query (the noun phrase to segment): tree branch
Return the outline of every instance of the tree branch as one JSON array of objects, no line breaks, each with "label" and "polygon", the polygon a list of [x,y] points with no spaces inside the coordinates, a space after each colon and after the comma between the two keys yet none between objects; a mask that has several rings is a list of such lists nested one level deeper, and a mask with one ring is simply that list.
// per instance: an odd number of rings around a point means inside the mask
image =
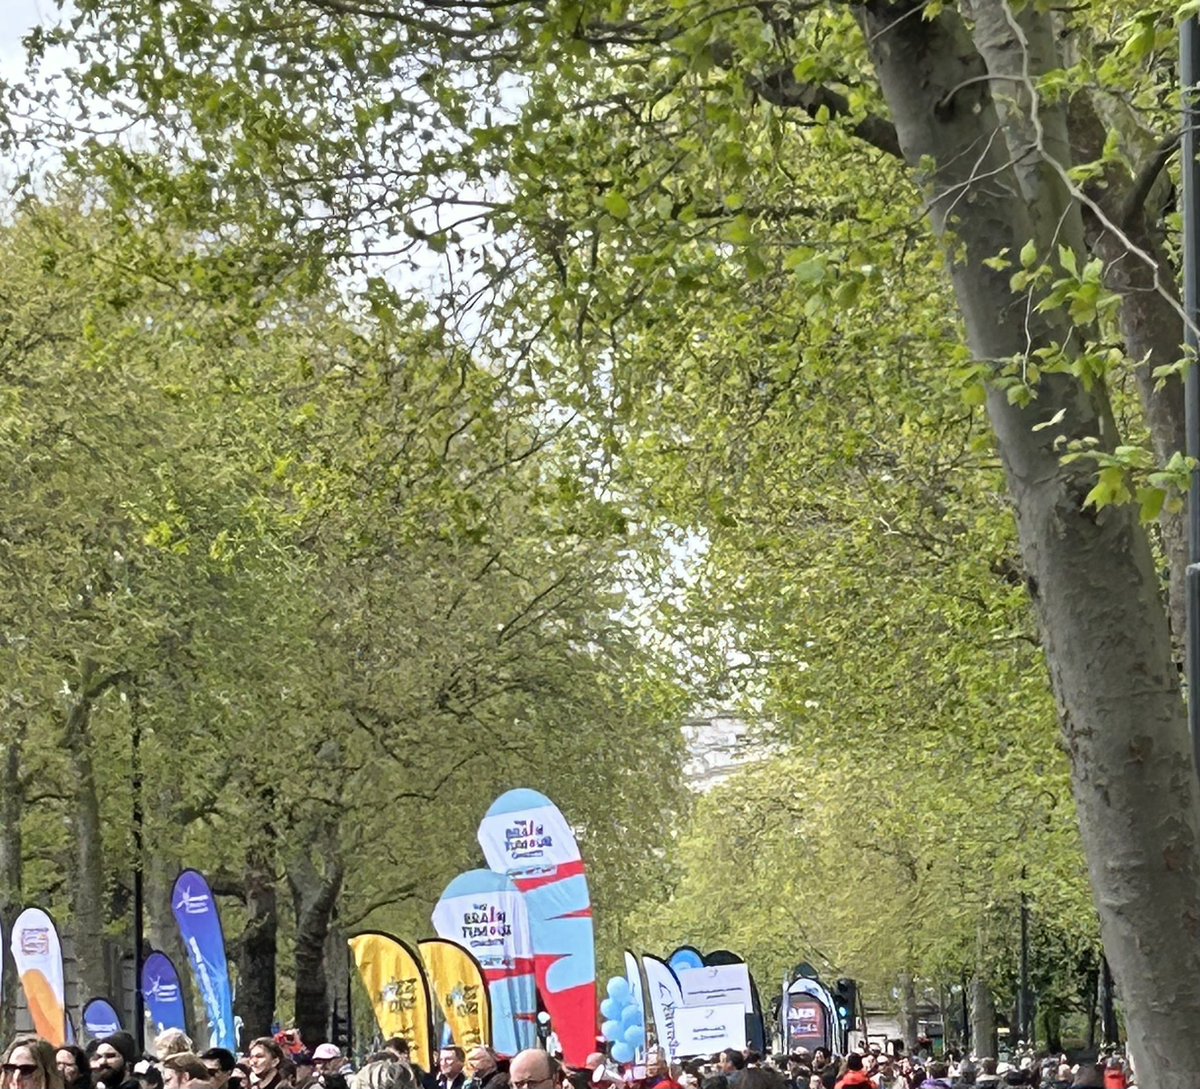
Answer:
[{"label": "tree branch", "polygon": [[[782,68],[761,77],[747,77],[747,85],[767,102],[785,109],[800,108],[814,119],[823,107],[831,117],[851,117],[852,113],[848,99],[840,93],[824,85],[800,82],[795,79],[790,68]],[[886,154],[903,160],[903,155],[895,128],[889,121],[873,114],[851,123],[850,130],[860,139]]]}]

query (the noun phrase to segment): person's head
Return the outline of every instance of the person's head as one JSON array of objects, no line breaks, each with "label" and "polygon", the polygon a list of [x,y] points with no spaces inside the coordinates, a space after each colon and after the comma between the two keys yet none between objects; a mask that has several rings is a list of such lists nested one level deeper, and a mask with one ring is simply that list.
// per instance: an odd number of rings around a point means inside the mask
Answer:
[{"label": "person's head", "polygon": [[946,1062],[935,1060],[929,1063],[927,1067],[927,1072],[930,1079],[944,1079],[948,1078],[949,1072],[949,1066]]},{"label": "person's head", "polygon": [[669,1072],[668,1062],[665,1054],[661,1049],[656,1049],[647,1053],[646,1060],[646,1068],[647,1076],[651,1078],[661,1078],[667,1076]]},{"label": "person's head", "polygon": [[363,1066],[350,1080],[351,1089],[417,1089],[417,1082],[412,1068],[406,1063],[396,1060],[389,1046],[386,1059],[372,1061]]},{"label": "person's head", "polygon": [[259,1037],[252,1041],[248,1053],[248,1061],[253,1078],[258,1082],[271,1081],[281,1070],[284,1059],[283,1049],[273,1037]]},{"label": "person's head", "polygon": [[213,1085],[214,1089],[225,1089],[235,1068],[236,1062],[235,1057],[232,1052],[224,1048],[214,1047],[205,1051],[200,1057],[205,1066],[207,1073],[207,1080]]},{"label": "person's head", "polygon": [[164,1089],[183,1089],[193,1082],[205,1082],[208,1078],[207,1066],[200,1056],[190,1052],[175,1052],[160,1061],[162,1072]]},{"label": "person's head", "polygon": [[720,1063],[722,1072],[727,1074],[744,1069],[746,1064],[745,1057],[742,1052],[732,1048],[727,1048],[720,1053]]},{"label": "person's head", "polygon": [[814,1071],[819,1074],[829,1063],[830,1059],[830,1054],[829,1049],[823,1046],[819,1046],[813,1050],[812,1059],[812,1064]]},{"label": "person's head", "polygon": [[91,1076],[89,1059],[83,1049],[73,1044],[59,1046],[55,1053],[55,1063],[66,1089],[91,1089]]},{"label": "person's head", "polygon": [[92,1054],[90,1065],[94,1080],[107,1087],[115,1087],[132,1075],[132,1068],[135,1060],[136,1046],[131,1034],[118,1032],[99,1040]]},{"label": "person's head", "polygon": [[496,1054],[490,1047],[479,1045],[472,1049],[467,1056],[467,1061],[475,1077],[485,1077],[498,1067]]},{"label": "person's head", "polygon": [[509,1078],[512,1089],[549,1089],[558,1082],[558,1065],[548,1053],[540,1049],[526,1049],[517,1053],[511,1060],[509,1071]]},{"label": "person's head", "polygon": [[407,1040],[399,1036],[393,1036],[385,1041],[383,1045],[383,1049],[402,1061],[409,1062],[410,1056],[410,1050]]},{"label": "person's head", "polygon": [[1072,1084],[1075,1089],[1104,1089],[1104,1079],[1102,1071],[1098,1066],[1091,1064],[1082,1064],[1077,1071]]},{"label": "person's head", "polygon": [[[313,1050],[311,1057],[311,1066],[318,1075],[324,1076],[340,1072],[345,1060],[339,1048],[331,1043],[322,1043]],[[300,1056],[292,1056],[299,1069]]]},{"label": "person's head", "polygon": [[959,1066],[958,1075],[958,1079],[961,1084],[967,1086],[975,1086],[978,1070],[976,1064],[969,1059],[965,1059]]},{"label": "person's head", "polygon": [[33,1035],[28,1035],[15,1038],[6,1051],[0,1081],[4,1089],[62,1089],[63,1081],[57,1066],[55,1048],[45,1040]]},{"label": "person's head", "polygon": [[155,1037],[152,1050],[155,1057],[161,1062],[171,1055],[193,1052],[193,1042],[180,1028],[166,1028]]},{"label": "person's head", "polygon": [[997,1060],[992,1057],[984,1057],[979,1060],[980,1071],[983,1075],[992,1076],[996,1075],[997,1069]]},{"label": "person's head", "polygon": [[856,1052],[851,1052],[845,1059],[846,1071],[862,1071],[864,1067],[863,1059],[862,1055]]},{"label": "person's head", "polygon": [[760,1065],[762,1061],[762,1055],[757,1051],[752,1049],[748,1049],[743,1052],[746,1065],[751,1067]]},{"label": "person's head", "polygon": [[[162,1073],[159,1067],[147,1060],[140,1060],[133,1066],[133,1074],[139,1089],[164,1089],[164,1082]],[[194,1082],[189,1084],[189,1089],[200,1089],[201,1082]]]},{"label": "person's head", "polygon": [[448,1082],[454,1080],[462,1072],[465,1058],[465,1053],[463,1049],[457,1046],[447,1046],[440,1049],[438,1059],[439,1072]]}]

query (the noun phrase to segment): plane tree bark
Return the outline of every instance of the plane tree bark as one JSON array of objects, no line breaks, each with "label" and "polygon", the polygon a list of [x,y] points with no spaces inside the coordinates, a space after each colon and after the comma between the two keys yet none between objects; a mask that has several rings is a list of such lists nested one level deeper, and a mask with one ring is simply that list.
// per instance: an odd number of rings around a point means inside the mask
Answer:
[{"label": "plane tree bark", "polygon": [[[1043,374],[1032,402],[1014,404],[998,384],[989,390],[987,404],[1012,496],[1026,570],[1072,766],[1073,786],[1104,943],[1124,998],[1131,1049],[1142,1081],[1166,1089],[1185,1089],[1200,1058],[1200,1042],[1187,1029],[1200,1013],[1200,856],[1197,849],[1198,790],[1166,615],[1147,537],[1130,506],[1085,507],[1094,476],[1086,463],[1063,464],[1061,441],[1095,439],[1108,451],[1121,442],[1102,382],[1089,388],[1070,373]],[[933,226],[943,243],[971,350],[999,372],[1042,347],[1061,346],[1071,340],[1061,312],[1038,313],[1010,289],[1009,273],[986,264],[1007,248],[1015,254],[1032,238],[1050,253],[1046,234],[1071,198],[1049,156],[1066,142],[1062,118],[1039,117],[1047,128],[1030,149],[1029,113],[1002,118],[992,89],[1005,74],[1002,58],[1021,35],[1006,5],[978,3],[973,27],[949,7],[930,19],[919,4],[879,2],[860,9],[868,49],[907,161],[922,176]]]}]

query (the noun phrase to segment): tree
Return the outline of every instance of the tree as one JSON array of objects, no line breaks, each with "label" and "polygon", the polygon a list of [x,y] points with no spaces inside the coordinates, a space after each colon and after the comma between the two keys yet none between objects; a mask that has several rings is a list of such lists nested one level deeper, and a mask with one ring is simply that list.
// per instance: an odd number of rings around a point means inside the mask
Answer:
[{"label": "tree", "polygon": [[[327,1033],[326,951],[332,929],[398,921],[423,935],[435,896],[459,868],[476,863],[475,827],[494,794],[519,781],[544,786],[586,830],[616,819],[609,807],[626,801],[625,843],[653,843],[657,814],[639,814],[631,802],[653,792],[668,814],[675,803],[682,690],[670,659],[645,646],[621,609],[621,574],[638,539],[614,506],[580,487],[571,427],[540,418],[536,404],[505,395],[505,377],[478,365],[466,347],[429,326],[418,310],[354,311],[311,279],[259,284],[262,265],[170,226],[142,230],[96,193],[24,206],[0,242],[9,321],[2,395],[10,406],[0,451],[14,492],[2,538],[8,701],[28,714],[28,738],[13,730],[16,792],[51,800],[6,831],[14,887],[56,906],[80,948],[86,994],[117,992],[107,973],[126,931],[130,872],[144,868],[157,940],[170,931],[167,893],[179,864],[197,865],[213,877],[240,968],[239,1003],[249,1030],[265,1030],[288,998],[311,1043]],[[135,715],[145,818],[142,858],[131,837],[130,765]],[[620,872],[617,844],[594,851],[598,902]],[[276,993],[276,958],[295,963]],[[597,769],[620,780],[597,793]],[[634,775],[610,758],[617,753],[640,766]]]}]

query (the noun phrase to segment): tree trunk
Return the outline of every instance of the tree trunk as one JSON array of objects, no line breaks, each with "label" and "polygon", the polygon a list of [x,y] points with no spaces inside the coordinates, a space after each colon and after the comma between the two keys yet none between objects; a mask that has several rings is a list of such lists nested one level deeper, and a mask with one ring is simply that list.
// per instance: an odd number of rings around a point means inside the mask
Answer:
[{"label": "tree trunk", "polygon": [[[1133,1055],[1142,1083],[1161,1089],[1190,1089],[1200,1064],[1200,1037],[1192,1030],[1200,1013],[1200,863],[1196,837],[1200,800],[1166,617],[1146,536],[1128,506],[1112,506],[1098,512],[1082,504],[1094,481],[1086,463],[1061,464],[1061,442],[1094,438],[1108,451],[1120,440],[1100,382],[1088,390],[1070,374],[1042,374],[1031,404],[1010,403],[1004,388],[989,389],[988,408],[1015,507],[1022,550],[1072,767],[1072,782],[1104,943],[1124,1000]],[[1031,351],[1069,341],[1060,314],[1038,314],[1009,288],[1009,274],[983,264],[1006,249],[1015,255],[1048,218],[1043,207],[1030,211],[1003,140],[987,67],[961,16],[949,5],[931,18],[919,2],[877,3],[861,9],[869,49],[907,161],[918,170],[937,164],[925,177],[935,231],[942,237],[969,343],[977,359],[1003,364],[1028,358]]]},{"label": "tree trunk", "polygon": [[[26,726],[23,716],[0,723],[0,933],[6,936],[12,933],[12,926],[23,905],[23,867],[21,817],[24,804],[24,783],[21,772]],[[17,977],[9,943],[6,939],[0,945],[0,969],[3,989],[0,993],[0,1039],[7,1041],[15,1035],[14,1013],[16,1005]]]},{"label": "tree trunk", "polygon": [[971,1049],[980,1057],[995,1057],[997,1053],[997,1035],[996,1012],[994,998],[987,980],[980,975],[976,975],[970,980],[971,1038]]},{"label": "tree trunk", "polygon": [[[278,926],[277,895],[272,852],[259,843],[247,853],[244,880],[246,903],[246,923],[239,943],[237,1011],[243,1022],[243,1048],[252,1039],[269,1034],[274,1019],[277,1000],[276,989],[277,936]],[[301,987],[297,975],[297,992]]]},{"label": "tree trunk", "polygon": [[74,805],[70,817],[74,850],[71,880],[72,933],[84,1000],[110,993],[110,984],[105,944],[105,894],[101,815],[91,748],[90,719],[94,701],[116,678],[96,680],[92,667],[84,665],[80,685],[65,721],[65,748],[70,756],[75,790]]},{"label": "tree trunk", "polygon": [[902,973],[899,978],[900,1002],[900,1026],[906,1053],[912,1054],[916,1051],[918,1032],[918,1020],[917,999],[914,979],[911,973]]},{"label": "tree trunk", "polygon": [[308,1047],[327,1040],[330,1017],[330,1009],[325,961],[325,944],[328,936],[335,904],[341,889],[343,868],[340,862],[331,862],[320,875],[307,857],[296,861],[288,875],[292,885],[296,914],[295,960],[295,1023]]}]

